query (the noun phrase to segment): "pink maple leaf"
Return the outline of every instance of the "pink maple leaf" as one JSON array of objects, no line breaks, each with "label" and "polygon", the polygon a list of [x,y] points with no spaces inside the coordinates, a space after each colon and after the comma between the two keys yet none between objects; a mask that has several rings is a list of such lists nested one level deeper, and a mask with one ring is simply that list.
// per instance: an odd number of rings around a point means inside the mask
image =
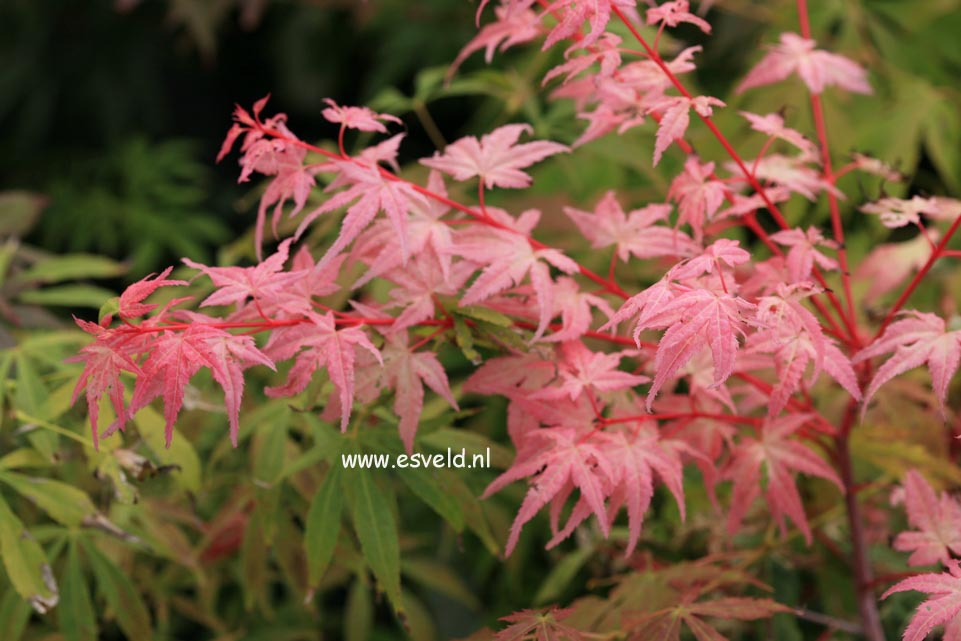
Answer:
[{"label": "pink maple leaf", "polygon": [[218,289],[201,302],[201,307],[218,305],[241,304],[249,298],[257,300],[266,285],[276,285],[278,280],[281,287],[291,280],[291,276],[282,272],[289,255],[289,248],[293,239],[288,238],[281,243],[276,252],[265,260],[252,267],[209,267],[186,258],[181,260],[190,267],[204,272]]},{"label": "pink maple leaf", "polygon": [[513,46],[534,40],[544,31],[540,24],[542,18],[533,11],[527,8],[513,11],[506,7],[495,8],[496,20],[484,26],[476,36],[461,50],[448,70],[445,78],[449,80],[465,60],[474,53],[482,49],[485,50],[484,58],[488,64],[492,61],[495,51],[504,51]]},{"label": "pink maple leaf", "polygon": [[616,244],[619,259],[626,262],[631,255],[643,259],[665,256],[674,257],[686,257],[695,254],[698,248],[685,233],[656,223],[667,222],[671,209],[671,205],[655,203],[625,214],[613,191],[609,191],[597,204],[592,213],[565,206],[564,211],[587,239],[591,241],[593,249],[601,249]]},{"label": "pink maple leaf", "polygon": [[953,555],[961,555],[961,504],[945,492],[938,496],[920,473],[911,469],[904,477],[905,502],[909,522],[918,531],[902,532],[896,538],[892,547],[903,552],[913,552],[907,561],[909,565],[930,565],[939,562],[948,566]]},{"label": "pink maple leaf", "polygon": [[230,440],[234,447],[238,445],[239,423],[239,415],[244,385],[243,370],[256,364],[264,365],[274,370],[275,366],[265,355],[256,348],[252,336],[236,336],[226,333],[218,336],[212,337],[206,341],[207,354],[206,363],[214,380],[222,389],[224,393],[226,411],[228,416]]},{"label": "pink maple leaf", "polygon": [[777,203],[787,201],[791,196],[791,191],[783,187],[775,186],[764,189],[764,195],[757,193],[746,196],[734,193],[729,194],[732,204],[711,216],[712,221],[717,221],[732,217],[742,216],[768,207],[768,202]]},{"label": "pink maple leaf", "polygon": [[773,364],[777,372],[777,377],[770,395],[768,406],[768,415],[774,417],[786,406],[791,395],[798,390],[809,364],[813,364],[813,371],[807,385],[814,385],[822,370],[834,378],[856,401],[862,398],[856,375],[849,360],[833,341],[824,335],[820,323],[800,302],[804,298],[819,293],[821,289],[804,284],[791,286],[779,285],[776,295],[764,296],[757,301],[756,321],[764,328],[750,336],[747,347],[750,354],[770,353],[774,355]]},{"label": "pink maple leaf", "polygon": [[894,182],[902,182],[905,178],[903,175],[892,167],[879,159],[857,152],[852,152],[851,157],[853,166],[863,172],[881,177],[884,180]]},{"label": "pink maple leaf", "polygon": [[[188,285],[187,281],[167,279],[173,268],[169,267],[158,275],[152,274],[128,286],[119,298],[119,316],[124,319],[133,319],[148,313],[157,307],[157,304],[146,304],[142,302],[159,288],[166,286],[184,286]],[[104,320],[108,324],[111,318],[107,316]]]},{"label": "pink maple leaf", "polygon": [[400,418],[399,431],[401,439],[408,454],[412,452],[419,420],[423,407],[425,384],[446,401],[455,409],[460,409],[450,390],[447,376],[441,364],[433,352],[412,352],[408,346],[407,333],[392,333],[387,345],[383,351],[384,373],[388,387],[395,391],[394,411]]},{"label": "pink maple leaf", "polygon": [[731,293],[715,291],[712,286],[708,287],[671,283],[672,278],[694,279],[704,274],[718,272],[749,259],[749,254],[736,246],[738,242],[720,238],[701,255],[678,265],[663,279],[626,301],[614,316],[601,329],[613,326],[631,317],[637,317],[633,335],[639,347],[640,332],[646,329],[667,329],[658,344],[653,363],[655,377],[647,398],[647,407],[649,411],[657,393],[663,385],[673,378],[682,366],[696,356],[705,347],[710,349],[713,365],[713,386],[720,386],[733,372],[739,343],[738,336],[743,335],[747,324],[746,313],[756,309],[753,304]]},{"label": "pink maple leaf", "polygon": [[591,307],[595,308],[603,313],[609,318],[614,312],[608,303],[601,297],[582,291],[574,279],[565,276],[557,278],[553,288],[554,315],[560,314],[562,327],[543,338],[544,342],[560,342],[578,339],[588,331],[592,318]]},{"label": "pink maple leaf", "polygon": [[[542,80],[542,86],[546,84],[556,77],[561,75],[565,76],[563,84],[570,82],[573,78],[586,71],[596,64],[600,67],[600,76],[607,77],[614,73],[621,65],[621,58],[619,48],[621,38],[611,33],[606,33],[586,52],[575,46],[568,49],[565,53],[566,62],[551,69]],[[581,55],[572,55],[576,52]]]},{"label": "pink maple leaf", "polygon": [[725,477],[733,480],[732,500],[728,520],[728,530],[732,535],[736,532],[748,508],[760,494],[762,486],[761,473],[762,465],[766,471],[767,483],[764,493],[771,513],[784,533],[786,529],[785,517],[789,517],[804,535],[810,546],[811,532],[804,510],[803,502],[795,484],[794,473],[798,472],[822,478],[831,482],[842,490],[841,481],[828,464],[807,447],[791,437],[802,426],[812,418],[807,414],[792,414],[768,420],[760,430],[760,439],[745,437],[733,451],[733,457],[725,473]]},{"label": "pink maple leaf", "polygon": [[926,364],[931,374],[933,388],[941,407],[942,416],[946,415],[945,404],[949,384],[961,361],[961,330],[948,331],[944,320],[934,314],[908,310],[900,313],[907,318],[890,324],[876,341],[855,355],[852,362],[856,363],[894,351],[893,355],[878,369],[864,396],[863,412],[880,387],[893,378],[907,371]]},{"label": "pink maple leaf", "polygon": [[[600,444],[616,475],[612,480],[609,490],[608,517],[612,522],[619,510],[626,506],[628,515],[629,535],[626,556],[631,556],[639,539],[644,515],[649,507],[654,490],[653,481],[655,472],[668,487],[678,504],[682,519],[686,516],[683,494],[683,466],[679,455],[680,451],[701,456],[682,442],[660,440],[658,430],[651,421],[646,424],[629,427],[623,425],[592,435]],[[564,528],[560,529],[552,522],[554,535],[547,545],[547,549],[554,547],[573,533],[576,527],[591,515],[591,509],[583,495],[574,506]],[[558,515],[556,511],[552,511],[552,520],[556,520]]]},{"label": "pink maple leaf", "polygon": [[285,360],[296,355],[296,359],[288,374],[287,380],[283,385],[264,389],[267,395],[273,397],[293,396],[305,388],[318,368],[326,366],[331,381],[337,390],[341,409],[341,430],[346,431],[352,407],[354,394],[355,352],[357,348],[364,348],[382,365],[381,355],[360,327],[348,327],[338,330],[333,316],[330,312],[322,316],[312,312],[309,316],[310,323],[275,330],[264,350],[277,360]]},{"label": "pink maple leaf", "polygon": [[685,162],[684,171],[673,180],[667,195],[677,202],[679,214],[677,225],[690,224],[696,243],[702,239],[705,220],[711,218],[721,206],[729,189],[724,183],[712,178],[715,166],[713,162],[701,164],[696,156],[691,155]]},{"label": "pink maple leaf", "polygon": [[890,197],[864,205],[859,210],[865,213],[878,215],[882,224],[888,228],[897,228],[906,226],[910,224],[917,225],[921,224],[920,214],[936,214],[939,208],[936,200],[932,198],[924,198],[920,196],[914,196],[910,199],[902,199]]},{"label": "pink maple leaf", "polygon": [[331,259],[345,249],[373,220],[379,211],[384,211],[397,235],[403,262],[409,257],[407,218],[412,203],[418,203],[426,207],[425,198],[409,183],[384,177],[376,167],[359,165],[351,161],[337,161],[339,175],[327,188],[327,192],[347,185],[346,189],[337,193],[326,202],[306,215],[299,226],[293,238],[298,239],[315,219],[324,214],[346,206],[347,214],[342,222],[340,233],[325,255],[321,262]]},{"label": "pink maple leaf", "polygon": [[809,226],[807,230],[795,229],[782,230],[770,235],[771,240],[784,246],[790,247],[786,260],[786,264],[789,276],[794,283],[800,283],[809,280],[815,264],[825,270],[834,270],[839,268],[837,261],[827,256],[816,248],[823,247],[836,250],[838,246],[835,241],[825,238],[819,228]]},{"label": "pink maple leaf", "polygon": [[653,481],[655,474],[664,482],[676,501],[683,519],[685,515],[685,506],[683,484],[683,468],[677,449],[662,441],[656,428],[621,430],[603,433],[603,439],[606,443],[605,451],[617,475],[609,502],[609,514],[614,515],[623,506],[627,508],[629,535],[625,555],[631,556],[639,540],[645,514],[650,506],[654,490]]},{"label": "pink maple leaf", "polygon": [[707,34],[711,34],[711,26],[703,19],[689,11],[690,3],[686,0],[674,0],[655,7],[649,8],[646,13],[646,20],[648,25],[663,23],[664,26],[675,27],[682,23],[693,24]]},{"label": "pink maple leaf", "polygon": [[[260,114],[270,98],[270,93],[256,101],[253,106],[253,116],[242,107],[236,104],[233,116],[235,122],[230,129],[227,134],[216,159],[218,163],[230,152],[238,137],[242,134],[247,134],[243,147],[245,151],[254,141],[261,139],[264,135],[256,128],[260,120]],[[269,124],[282,123],[286,116],[279,114],[280,120],[268,119]]]},{"label": "pink maple leaf", "polygon": [[690,122],[689,110],[693,109],[700,115],[706,118],[713,114],[713,106],[724,107],[724,102],[716,98],[708,96],[698,96],[694,98],[680,97],[670,97],[652,104],[648,111],[661,111],[661,120],[656,134],[653,165],[657,166],[663,153],[673,141],[683,138]]},{"label": "pink maple leaf", "polygon": [[578,39],[575,45],[585,48],[592,46],[604,33],[614,6],[625,12],[632,18],[636,18],[636,0],[556,0],[544,8],[546,14],[560,14],[559,22],[549,33],[543,46],[545,50],[562,40],[580,35],[586,21],[589,27],[589,32]]},{"label": "pink maple leaf", "polygon": [[686,280],[693,279],[705,274],[721,273],[725,266],[732,268],[750,261],[750,253],[740,247],[740,241],[722,238],[717,240],[706,248],[699,254],[676,265],[671,269],[667,277],[676,280]]},{"label": "pink maple leaf", "polygon": [[[203,366],[210,369],[214,379],[224,391],[232,444],[236,447],[239,424],[239,410],[244,382],[242,371],[258,363],[274,369],[273,362],[255,347],[253,338],[249,336],[236,336],[206,324],[214,320],[202,315],[187,312],[188,317],[195,323],[181,331],[165,331],[152,342],[150,353],[142,366],[142,373],[138,378],[127,414],[132,416],[156,397],[162,397],[164,402],[165,440],[168,448],[172,439],[174,424],[182,406],[186,384]],[[112,426],[103,435],[107,435],[117,428]]]},{"label": "pink maple leaf", "polygon": [[873,303],[880,297],[893,290],[912,273],[922,268],[928,261],[933,250],[932,242],[937,242],[940,236],[938,229],[928,229],[928,237],[921,233],[909,241],[881,244],[874,248],[858,266],[854,275],[859,281],[868,282],[868,289],[864,296],[865,303]]},{"label": "pink maple leaf", "polygon": [[[453,249],[453,236],[451,228],[442,219],[449,211],[449,207],[441,201],[431,199],[426,202],[412,201],[408,212],[407,239],[408,251],[414,256],[430,253],[436,258],[445,278],[450,278]],[[351,256],[359,257],[369,264],[369,270],[353,284],[354,288],[360,287],[376,277],[387,274],[403,264],[404,256],[401,246],[402,240],[390,221],[380,220],[372,225],[357,239]],[[433,193],[446,197],[447,192],[440,174],[431,170],[426,187]]]},{"label": "pink maple leaf", "polygon": [[529,277],[536,295],[540,312],[538,326],[533,340],[539,339],[547,328],[553,313],[553,283],[548,265],[552,265],[566,274],[574,274],[578,269],[578,264],[557,250],[548,248],[533,249],[527,236],[539,219],[541,213],[536,210],[528,210],[515,220],[507,214],[488,207],[488,214],[502,222],[508,229],[485,227],[475,235],[456,245],[457,252],[466,259],[485,266],[480,274],[466,291],[461,301],[461,305],[473,305],[484,301],[496,294],[521,283],[525,276]]},{"label": "pink maple leaf", "polygon": [[900,581],[882,594],[882,600],[897,592],[914,591],[926,593],[930,597],[920,605],[903,633],[902,641],[924,641],[932,630],[941,625],[945,626],[943,641],[961,641],[961,564],[956,560],[950,560],[947,564],[948,572],[920,574]]},{"label": "pink maple leaf", "polygon": [[[241,171],[237,182],[246,182],[254,171],[273,177],[260,200],[255,229],[255,250],[260,260],[267,208],[275,204],[272,219],[272,226],[275,237],[284,204],[293,197],[294,207],[289,215],[294,216],[304,207],[315,183],[314,175],[326,167],[322,165],[306,167],[302,164],[306,156],[306,149],[298,143],[297,137],[286,127],[286,114],[277,114],[262,122],[259,115],[270,95],[255,103],[252,116],[238,105],[234,115],[236,122],[229,131],[217,159],[219,161],[228,153],[239,136],[245,134],[242,146]],[[271,138],[267,132],[277,136]]]},{"label": "pink maple leaf", "polygon": [[315,184],[314,174],[320,171],[319,167],[305,167],[303,163],[306,156],[306,149],[279,141],[264,141],[273,146],[273,152],[260,157],[255,168],[261,174],[274,176],[260,199],[255,228],[255,247],[259,259],[262,246],[267,208],[274,204],[271,221],[271,227],[275,238],[278,231],[278,224],[283,212],[283,206],[289,199],[293,199],[294,205],[287,216],[294,217],[303,209]]},{"label": "pink maple leaf", "polygon": [[548,141],[539,141],[517,144],[520,135],[525,132],[531,133],[532,128],[525,124],[512,124],[500,127],[478,139],[473,136],[464,137],[447,146],[443,154],[436,152],[433,157],[420,160],[423,165],[451,174],[458,182],[477,176],[488,189],[496,186],[508,188],[525,188],[531,185],[532,178],[521,170],[554,154],[570,151],[565,145]]},{"label": "pink maple leaf", "polygon": [[440,260],[428,252],[415,256],[404,270],[396,270],[390,274],[390,280],[398,286],[390,290],[388,308],[402,308],[401,313],[396,317],[390,331],[401,331],[434,316],[436,295],[447,296],[455,296],[474,271],[472,264],[466,261],[454,263],[449,274],[445,275]]},{"label": "pink maple leaf", "polygon": [[[809,164],[814,161],[805,155],[791,156],[780,154],[768,154],[756,161],[748,161],[748,164],[753,164],[753,174],[758,181],[772,183],[777,186],[784,187],[813,201],[817,199],[817,194],[823,191],[830,192],[842,201],[847,197],[832,184],[823,178],[820,172]],[[738,167],[734,162],[729,162],[724,165],[726,169],[737,175]]]},{"label": "pink maple leaf", "polygon": [[559,609],[555,606],[545,610],[522,610],[499,619],[512,624],[495,634],[494,641],[587,641],[588,637],[584,633],[561,622],[572,615],[574,609]]},{"label": "pink maple leaf", "polygon": [[532,477],[532,482],[511,528],[505,550],[505,555],[510,555],[518,541],[523,525],[532,519],[539,510],[553,500],[562,504],[575,487],[581,491],[581,495],[596,516],[605,535],[610,530],[604,503],[605,489],[616,474],[598,447],[589,441],[581,441],[574,429],[557,427],[531,431],[527,438],[543,446],[523,457],[520,452],[511,467],[491,483],[486,489],[482,498],[487,498],[513,482],[522,479]]},{"label": "pink maple leaf", "polygon": [[761,116],[750,112],[740,111],[740,115],[747,119],[753,129],[774,138],[783,140],[798,148],[807,158],[817,158],[817,148],[814,143],[797,130],[785,126],[784,119],[780,114],[772,113]]},{"label": "pink maple leaf", "polygon": [[400,119],[393,115],[377,113],[367,107],[347,106],[341,106],[328,97],[323,100],[330,106],[322,111],[323,117],[330,122],[340,124],[344,127],[362,131],[386,133],[387,129],[381,121],[387,121],[397,123],[403,123]]},{"label": "pink maple leaf", "polygon": [[772,46],[762,59],[748,74],[735,90],[740,93],[748,89],[769,84],[783,80],[796,71],[812,93],[821,94],[827,86],[833,85],[857,93],[868,94],[873,93],[864,69],[846,57],[817,49],[815,40],[806,39],[792,33],[781,33],[780,44]]},{"label": "pink maple leaf", "polygon": [[694,289],[679,295],[661,310],[661,320],[648,321],[648,326],[659,326],[669,318],[677,318],[679,322],[672,322],[659,342],[653,363],[656,374],[647,397],[647,405],[649,412],[654,398],[663,385],[673,378],[680,367],[692,358],[706,345],[711,349],[714,373],[713,386],[720,386],[733,372],[738,348],[738,336],[744,333],[745,323],[743,312],[753,309],[753,305],[737,297],[702,289]]},{"label": "pink maple leaf", "polygon": [[384,163],[391,167],[395,173],[399,172],[400,168],[397,161],[400,145],[407,134],[399,133],[375,145],[363,149],[357,154],[357,158],[371,165],[376,165],[380,163]]},{"label": "pink maple leaf", "polygon": [[563,342],[559,347],[560,360],[558,364],[559,384],[544,389],[532,395],[532,398],[559,398],[567,395],[572,401],[577,400],[586,390],[605,391],[628,389],[649,381],[648,377],[617,370],[624,353],[614,353],[592,352],[580,341]]},{"label": "pink maple leaf", "polygon": [[147,340],[143,335],[127,332],[106,329],[96,324],[80,319],[75,319],[78,325],[85,331],[96,336],[95,342],[80,349],[80,353],[67,359],[66,362],[84,362],[84,368],[74,388],[70,404],[75,403],[81,391],[85,391],[94,449],[98,449],[99,439],[99,429],[98,424],[100,399],[104,394],[108,394],[117,419],[122,425],[127,415],[124,403],[124,386],[120,378],[121,372],[126,371],[141,377],[143,372],[137,363],[133,360],[133,356],[147,348]]},{"label": "pink maple leaf", "polygon": [[311,254],[306,246],[302,246],[294,256],[290,271],[282,272],[258,285],[258,294],[254,301],[237,312],[232,318],[251,318],[255,313],[257,318],[293,318],[306,316],[315,309],[315,297],[325,296],[337,291],[341,287],[335,282],[345,257],[341,256],[325,261],[315,263]]}]

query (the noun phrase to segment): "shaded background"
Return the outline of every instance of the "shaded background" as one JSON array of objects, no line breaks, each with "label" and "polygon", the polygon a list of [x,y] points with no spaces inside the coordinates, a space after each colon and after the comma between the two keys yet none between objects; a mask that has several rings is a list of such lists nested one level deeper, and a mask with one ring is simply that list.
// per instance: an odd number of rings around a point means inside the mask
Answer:
[{"label": "shaded background", "polygon": [[[320,117],[323,97],[333,97],[343,104],[360,104],[388,87],[408,92],[419,69],[448,64],[474,31],[469,4],[448,1],[404,2],[221,0],[125,1],[91,0],[5,0],[0,9],[0,189],[28,189],[48,196],[51,206],[28,239],[54,251],[87,251],[134,260],[132,271],[138,275],[186,255],[202,260],[210,259],[212,249],[251,224],[250,209],[238,213],[236,201],[246,190],[236,186],[236,164],[232,158],[217,168],[213,161],[236,103],[246,105],[271,92],[273,109],[285,111],[307,137],[328,135],[332,127]],[[432,148],[413,118],[405,151],[426,154]],[[456,102],[439,105],[438,119],[455,127],[465,118]]]}]

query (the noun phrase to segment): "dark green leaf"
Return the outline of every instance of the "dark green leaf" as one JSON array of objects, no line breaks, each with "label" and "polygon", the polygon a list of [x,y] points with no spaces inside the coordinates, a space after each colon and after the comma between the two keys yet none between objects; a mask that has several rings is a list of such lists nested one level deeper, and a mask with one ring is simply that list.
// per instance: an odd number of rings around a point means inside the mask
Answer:
[{"label": "dark green leaf", "polygon": [[454,573],[449,566],[427,559],[407,559],[402,562],[402,571],[406,577],[426,588],[436,591],[458,601],[475,610],[481,610],[481,603],[459,576]]},{"label": "dark green leaf", "polygon": [[394,507],[388,501],[384,492],[376,486],[371,470],[361,468],[355,468],[341,475],[342,486],[346,495],[348,507],[363,554],[380,587],[386,594],[398,612],[402,610],[400,599],[400,557],[397,525],[394,519]]},{"label": "dark green leaf", "polygon": [[344,619],[345,641],[369,641],[373,623],[373,605],[369,590],[362,579],[357,578],[351,585],[344,611]]},{"label": "dark green leaf", "polygon": [[593,547],[581,547],[554,564],[547,576],[543,581],[534,599],[534,605],[542,605],[559,599],[570,585],[578,572],[593,555],[595,551]]},{"label": "dark green leaf", "polygon": [[76,542],[71,542],[68,547],[67,559],[61,584],[61,601],[57,611],[58,622],[61,633],[67,641],[97,641],[98,634],[95,615],[91,598],[86,580],[81,569]]},{"label": "dark green leaf", "polygon": [[465,523],[463,514],[458,503],[446,490],[440,480],[439,470],[419,468],[408,468],[401,471],[398,476],[411,490],[419,498],[451,525],[454,530],[459,532],[463,530]]},{"label": "dark green leaf", "polygon": [[19,641],[25,629],[31,613],[31,608],[28,602],[22,598],[15,590],[6,590],[0,600],[0,630],[3,630],[3,637],[5,641]]},{"label": "dark green leaf", "polygon": [[0,496],[0,553],[7,576],[18,594],[33,606],[36,611],[43,613],[56,605],[59,599],[58,588],[45,554],[38,543],[25,528],[22,522],[10,509],[7,503]]},{"label": "dark green leaf", "polygon": [[93,542],[87,539],[82,539],[83,547],[95,579],[94,583],[98,591],[106,601],[116,619],[119,626],[129,639],[148,641],[153,638],[150,614],[140,594],[139,590],[124,571],[97,549]]},{"label": "dark green leaf", "polygon": [[324,574],[332,558],[341,528],[341,517],[343,502],[343,492],[339,478],[342,473],[339,467],[331,467],[313,498],[308,512],[305,531],[305,545],[308,562],[309,586],[316,586]]}]

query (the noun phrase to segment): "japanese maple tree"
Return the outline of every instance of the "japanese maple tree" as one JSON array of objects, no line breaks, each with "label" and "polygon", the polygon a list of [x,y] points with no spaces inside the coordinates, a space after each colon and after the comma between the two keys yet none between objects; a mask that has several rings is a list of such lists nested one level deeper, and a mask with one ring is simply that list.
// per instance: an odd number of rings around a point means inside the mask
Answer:
[{"label": "japanese maple tree", "polygon": [[[949,247],[961,222],[960,203],[945,197],[894,198],[873,187],[870,196],[840,189],[839,177],[854,172],[892,182],[901,177],[883,161],[860,154],[838,169],[822,95],[873,91],[866,67],[813,38],[806,0],[797,0],[797,33],[787,32],[757,55],[735,93],[792,82],[807,101],[774,114],[740,111],[735,120],[762,146],[735,145],[714,120],[729,107],[718,97],[692,94],[685,76],[694,72],[703,51],[670,46],[666,36],[680,27],[711,35],[711,24],[686,1],[637,3],[633,0],[485,0],[478,4],[479,33],[455,62],[451,75],[475,52],[495,53],[530,43],[558,52],[545,78],[553,100],[565,101],[580,122],[575,140],[544,140],[529,123],[514,122],[456,140],[409,168],[401,166],[401,119],[328,99],[321,115],[340,129],[331,144],[309,144],[265,98],[249,109],[238,105],[219,159],[240,151],[240,181],[265,176],[253,237],[259,263],[244,267],[183,262],[197,280],[172,279],[171,268],[131,285],[99,323],[77,321],[92,339],[74,359],[84,365],[73,396],[86,398],[94,448],[160,397],[168,447],[191,380],[204,369],[223,392],[230,441],[238,445],[247,372],[281,370],[262,391],[349,431],[392,420],[407,455],[418,449],[427,405],[466,409],[480,398],[506,398],[506,428],[516,457],[480,496],[497,497],[517,482],[526,486],[503,542],[509,556],[546,516],[549,549],[575,534],[608,543],[627,564],[609,591],[555,609],[510,613],[496,639],[680,639],[684,627],[699,641],[736,637],[739,623],[800,612],[759,595],[767,587],[750,573],[777,538],[762,533],[774,525],[782,538],[824,543],[834,504],[846,511],[846,543],[833,549],[850,557],[860,634],[871,641],[885,638],[878,609],[883,578],[876,577],[865,526],[865,479],[856,478],[851,455],[861,424],[889,411],[884,394],[909,371],[926,366],[937,407],[930,420],[954,421],[949,387],[961,361],[961,326],[955,309],[929,309],[911,296],[936,265],[960,254]],[[943,564],[948,571],[906,577],[883,595],[915,589],[930,595],[903,632],[905,641],[920,641],[938,625],[949,639],[961,639],[960,505],[910,470],[902,493],[911,530],[893,540],[910,565]],[[645,128],[653,135],[635,154],[677,169],[656,200],[608,190],[589,203],[570,201],[552,211],[536,200],[512,210],[499,195],[532,186],[539,166],[573,161],[603,138]],[[645,522],[652,511],[673,509],[681,521],[715,519],[725,531],[699,561],[673,568],[645,544]],[[374,545],[363,528],[377,525],[355,517],[358,539],[378,585],[401,614],[400,577],[387,571],[398,550]],[[878,245],[854,265],[844,235],[855,224],[910,229],[918,238]],[[545,244],[545,220],[577,231],[569,247]],[[685,501],[694,486],[709,496],[717,515],[692,515]],[[694,128],[709,133],[722,153],[701,152],[688,138]],[[899,287],[897,298],[874,315],[861,310]],[[107,400],[115,420],[104,428],[98,419]],[[454,385],[452,359],[471,374]],[[341,498],[323,494],[339,520]],[[443,515],[443,496],[424,499]],[[355,132],[364,132],[365,147],[352,150]],[[656,499],[663,488],[677,507]],[[810,618],[836,630],[829,616]]]}]

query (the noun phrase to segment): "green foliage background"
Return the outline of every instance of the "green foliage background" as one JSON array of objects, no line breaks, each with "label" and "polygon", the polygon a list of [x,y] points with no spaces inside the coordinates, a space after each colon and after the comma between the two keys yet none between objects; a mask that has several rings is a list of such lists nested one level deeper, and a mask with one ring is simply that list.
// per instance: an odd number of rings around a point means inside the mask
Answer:
[{"label": "green foliage background", "polygon": [[[312,410],[323,380],[292,406],[256,396],[266,380],[251,380],[239,449],[230,449],[218,396],[198,377],[170,450],[163,447],[157,410],[140,412],[133,431],[91,449],[83,404],[69,405],[79,368],[63,361],[87,341],[69,316],[90,317],[125,285],[184,257],[223,264],[249,260],[258,186],[237,186],[234,161],[212,164],[234,102],[247,105],[268,92],[302,138],[325,138],[334,131],[319,115],[324,97],[396,112],[407,124],[406,161],[429,154],[437,143],[513,121],[530,121],[540,137],[571,142],[580,132],[568,103],[547,101],[539,80],[559,57],[527,47],[498,56],[490,69],[473,57],[448,88],[442,83],[446,66],[474,33],[472,4],[458,0],[300,1],[183,0],[151,1],[7,0],[0,5],[0,568],[0,626],[4,640],[167,640],[430,639],[466,635],[517,609],[606,593],[606,578],[631,569],[596,531],[545,553],[546,527],[530,527],[510,560],[497,556],[523,492],[518,486],[487,502],[476,499],[498,470],[389,473],[339,469],[339,452],[400,452],[395,420],[385,401],[355,421],[376,424],[342,436]],[[813,29],[824,46],[862,61],[870,70],[875,97],[826,94],[827,117],[835,152],[864,151],[896,165],[911,179],[890,196],[923,193],[961,196],[961,4],[955,0],[827,0],[812,3]],[[763,143],[735,113],[787,110],[806,129],[806,96],[796,81],[735,98],[730,91],[764,44],[797,27],[793,1],[721,0],[712,9],[712,38],[681,29],[675,45],[704,44],[695,85],[729,102],[717,122],[748,156]],[[492,201],[509,208],[542,207],[547,241],[578,247],[559,211],[560,203],[589,206],[607,189],[618,189],[630,202],[660,201],[683,159],[670,153],[658,170],[651,169],[653,128],[607,138],[539,169],[534,190]],[[811,563],[832,553],[819,542],[812,551],[758,530],[745,544],[766,549],[752,567],[782,602],[850,617],[850,579],[837,562]],[[511,462],[500,401],[466,397],[460,414],[429,404],[417,441],[422,452],[491,447],[499,470]],[[875,426],[857,451],[861,473],[894,480],[910,465],[923,467],[950,485],[961,480],[933,426],[906,435],[893,426]],[[679,562],[712,551],[717,544],[716,517],[694,474],[686,524],[660,495],[645,525],[644,549]],[[741,638],[815,639],[821,628],[778,616],[770,627],[747,628]],[[888,235],[862,221],[848,202],[849,248],[854,262]],[[883,610],[892,639],[915,601],[902,594]],[[472,366],[453,346],[441,354],[455,382]],[[849,194],[878,197],[879,185],[849,176],[839,186]],[[690,140],[708,158],[723,160],[715,142],[695,125]],[[788,215],[826,219],[827,212],[798,203]],[[897,570],[904,562],[878,545],[877,560]],[[607,257],[584,254],[577,258],[603,271]],[[958,293],[958,278],[942,273],[947,293]],[[933,304],[940,292],[934,287],[918,297]],[[903,447],[880,448],[876,436]],[[491,349],[478,334],[477,349]]]}]

